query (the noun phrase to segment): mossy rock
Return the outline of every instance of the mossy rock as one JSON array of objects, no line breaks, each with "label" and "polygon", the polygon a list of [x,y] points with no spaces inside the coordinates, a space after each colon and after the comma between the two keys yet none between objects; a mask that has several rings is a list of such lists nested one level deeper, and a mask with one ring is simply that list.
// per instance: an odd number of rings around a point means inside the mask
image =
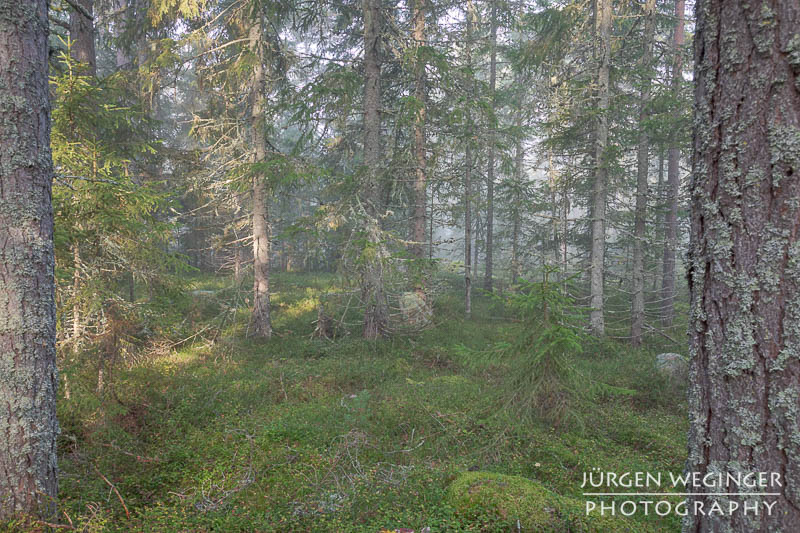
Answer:
[{"label": "mossy rock", "polygon": [[466,472],[459,475],[451,484],[448,490],[448,502],[460,513],[467,517],[484,517],[493,515],[513,523],[519,520],[519,524],[523,531],[546,532],[601,532],[605,533],[640,532],[648,529],[641,524],[634,524],[620,516],[586,516],[583,503],[577,499],[560,496],[547,489],[537,482],[523,477],[484,472]]}]

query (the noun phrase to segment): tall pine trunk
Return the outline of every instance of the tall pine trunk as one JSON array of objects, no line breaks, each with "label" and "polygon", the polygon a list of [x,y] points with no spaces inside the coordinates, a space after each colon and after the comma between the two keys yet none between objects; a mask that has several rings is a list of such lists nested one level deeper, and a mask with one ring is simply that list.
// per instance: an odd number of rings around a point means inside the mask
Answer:
[{"label": "tall pine trunk", "polygon": [[[469,106],[471,102],[467,102],[466,120],[467,128],[466,135],[464,180],[465,224],[465,313],[467,317],[471,317],[472,303],[472,241],[473,237],[472,226],[472,171],[473,161],[472,152],[473,132],[471,112]],[[468,97],[472,97],[472,45],[473,19],[475,15],[472,1],[468,0],[468,7],[466,15],[466,53],[468,72],[467,89]]]},{"label": "tall pine trunk", "polygon": [[487,168],[487,207],[486,230],[485,261],[485,271],[484,290],[491,292],[493,288],[493,255],[494,199],[495,150],[497,116],[495,116],[496,106],[497,34],[497,0],[492,0],[490,28],[490,60],[489,87],[491,102],[491,122],[489,134],[489,146]]},{"label": "tall pine trunk", "polygon": [[[768,10],[760,3],[699,0],[696,7],[695,62],[695,114],[691,181],[691,237],[689,259],[690,317],[689,454],[686,469],[699,475],[762,472],[780,475],[779,483],[748,490],[778,494],[770,497],[730,498],[740,503],[759,504],[760,513],[688,513],[683,532],[730,531],[756,533],[797,531],[800,520],[800,400],[798,396],[800,329],[800,95],[800,8],[795,0],[776,0]],[[707,510],[716,501],[724,503],[726,499],[709,495],[689,496],[689,509],[702,502]],[[775,503],[769,515],[763,503]]]},{"label": "tall pine trunk", "polygon": [[[656,201],[655,218],[655,241],[663,244],[665,216],[664,208],[665,202],[664,177],[664,153],[662,148],[658,153],[658,179],[656,189],[656,193],[657,197]],[[659,281],[659,275],[660,271],[657,269],[653,269],[652,290],[654,293],[658,289]],[[663,249],[660,253],[656,252],[655,261],[663,260]]]},{"label": "tall pine trunk", "polygon": [[362,271],[361,289],[364,311],[363,338],[374,339],[388,333],[388,306],[384,289],[383,272],[383,240],[379,219],[382,209],[383,197],[381,183],[380,168],[382,156],[381,147],[381,119],[380,115],[381,95],[380,49],[381,18],[379,0],[363,0],[364,32],[364,67],[365,72],[364,89],[364,159],[366,170],[362,185],[361,203],[364,207],[366,237],[371,248]]},{"label": "tall pine trunk", "polygon": [[416,52],[414,71],[415,83],[414,96],[417,107],[414,125],[414,154],[416,163],[414,185],[414,205],[412,239],[413,243],[411,252],[418,259],[423,259],[425,255],[427,198],[426,199],[427,176],[425,129],[426,113],[425,68],[424,52],[423,48],[426,44],[424,0],[414,0],[412,19],[413,23],[413,38],[415,42]]},{"label": "tall pine trunk", "polygon": [[595,0],[595,51],[597,64],[596,87],[597,113],[595,133],[594,170],[594,183],[592,201],[592,235],[590,285],[590,325],[592,333],[597,336],[601,336],[605,333],[604,310],[604,285],[605,229],[605,219],[608,171],[606,157],[608,142],[609,79],[610,66],[612,10],[611,0]]},{"label": "tall pine trunk", "polygon": [[81,260],[78,243],[72,243],[73,261],[73,297],[72,308],[73,312],[72,323],[72,339],[73,347],[77,349],[81,343],[83,332],[83,328],[81,306],[81,277],[80,272],[81,264]]},{"label": "tall pine trunk", "polygon": [[[93,0],[75,0],[75,6],[71,6],[69,21],[69,35],[71,43],[70,57],[75,60],[85,65],[86,70],[84,74],[91,76],[96,76],[96,53],[94,37],[93,12]],[[73,276],[73,328],[72,337],[73,345],[75,349],[81,344],[83,333],[83,327],[82,304],[80,295],[82,282],[80,267],[81,263],[80,247],[77,242],[72,244],[74,269]],[[97,163],[96,159],[92,164],[96,175]]]},{"label": "tall pine trunk", "polygon": [[0,122],[0,257],[0,520],[19,512],[49,515],[54,512],[57,492],[56,457],[56,438],[59,431],[56,416],[56,378],[53,222],[51,191],[53,170],[50,149],[50,111],[48,81],[48,24],[47,1],[7,2],[0,14],[0,101],[3,118]]},{"label": "tall pine trunk", "polygon": [[515,126],[517,131],[517,136],[515,140],[514,179],[514,192],[512,210],[512,244],[511,267],[511,283],[516,285],[520,272],[519,246],[522,202],[521,194],[524,169],[524,150],[522,133],[523,117],[523,106],[524,96],[522,91],[523,83],[522,76],[518,74],[514,77],[518,92],[516,100]]},{"label": "tall pine trunk", "polygon": [[635,346],[640,346],[642,339],[642,332],[644,321],[644,245],[647,210],[648,177],[649,165],[649,142],[648,133],[645,125],[648,115],[648,108],[650,100],[652,73],[652,55],[655,32],[655,0],[647,0],[644,7],[645,22],[643,36],[644,46],[640,64],[642,72],[639,118],[639,135],[637,153],[637,188],[636,193],[633,248],[633,286],[631,336],[631,343]]},{"label": "tall pine trunk", "polygon": [[[678,223],[677,219],[679,195],[679,168],[680,152],[674,139],[668,151],[667,185],[669,205],[665,222],[665,240],[663,264],[662,291],[662,323],[666,326],[671,326],[674,316],[675,276]],[[684,42],[684,0],[676,0],[676,15],[677,21],[673,37],[674,57],[674,62],[672,74],[672,91],[674,96],[678,96],[682,75],[682,55],[680,50]]]},{"label": "tall pine trunk", "polygon": [[515,143],[514,186],[514,192],[512,210],[512,244],[511,267],[511,280],[512,284],[516,284],[520,273],[519,245],[522,201],[521,192],[523,175],[524,149],[520,132],[522,124],[522,113],[520,109],[517,114],[516,124],[518,131],[518,136]]},{"label": "tall pine trunk", "polygon": [[[270,260],[270,231],[268,205],[268,187],[262,171],[253,172],[252,185],[252,203],[253,215],[252,224],[254,268],[253,308],[251,318],[251,327],[254,335],[263,338],[271,338],[272,330],[270,315],[269,276]],[[258,59],[255,63],[253,77],[253,90],[251,112],[251,124],[255,163],[263,163],[266,158],[267,146],[265,120],[266,104],[265,106],[266,90],[263,14],[259,13],[257,22],[250,29],[250,47]]]}]

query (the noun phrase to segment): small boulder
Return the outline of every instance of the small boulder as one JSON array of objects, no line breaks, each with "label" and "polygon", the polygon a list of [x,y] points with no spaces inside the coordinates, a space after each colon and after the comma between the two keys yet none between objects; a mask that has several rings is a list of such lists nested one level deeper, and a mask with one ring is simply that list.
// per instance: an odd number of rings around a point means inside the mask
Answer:
[{"label": "small boulder", "polygon": [[688,359],[681,355],[676,353],[661,353],[656,356],[656,367],[659,372],[671,378],[682,380],[688,379]]},{"label": "small boulder", "polygon": [[584,502],[578,499],[559,495],[549,490],[538,482],[524,477],[477,471],[469,471],[461,474],[453,481],[448,489],[447,502],[467,519],[479,519],[491,515],[515,525],[523,531],[558,531],[619,533],[632,531],[645,532],[648,528],[635,529],[628,519],[620,515],[612,516],[586,515]]},{"label": "small boulder", "polygon": [[413,328],[427,326],[430,322],[432,318],[432,310],[430,305],[426,300],[425,295],[420,291],[409,291],[402,294],[399,299],[399,304],[403,319],[404,326]]}]

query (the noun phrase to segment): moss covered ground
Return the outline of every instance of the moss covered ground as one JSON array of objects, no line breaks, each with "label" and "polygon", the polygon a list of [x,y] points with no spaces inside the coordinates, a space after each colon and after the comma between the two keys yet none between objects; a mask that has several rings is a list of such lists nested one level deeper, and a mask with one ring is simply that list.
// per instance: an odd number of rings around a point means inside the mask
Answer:
[{"label": "moss covered ground", "polygon": [[579,406],[581,424],[558,429],[518,415],[503,402],[503,365],[469,361],[471,350],[479,351],[514,334],[516,328],[488,298],[476,297],[474,318],[463,319],[459,292],[454,288],[436,297],[434,326],[419,334],[366,343],[355,332],[332,341],[311,338],[318,299],[335,281],[327,275],[284,274],[274,280],[274,338],[263,343],[246,338],[246,301],[236,298],[228,278],[197,278],[193,288],[214,293],[190,298],[176,315],[190,317],[197,332],[229,308],[228,318],[190,340],[119,362],[102,400],[95,394],[92,368],[70,371],[70,399],[60,398],[60,522],[82,531],[151,531],[374,532],[403,528],[432,531],[679,531],[678,518],[638,515],[614,519],[585,517],[582,474],[597,466],[607,471],[682,471],[685,459],[687,422],[682,390],[653,372],[654,354],[669,347],[657,339],[637,351],[622,343],[592,341],[573,364],[604,383],[635,393],[601,395]]}]

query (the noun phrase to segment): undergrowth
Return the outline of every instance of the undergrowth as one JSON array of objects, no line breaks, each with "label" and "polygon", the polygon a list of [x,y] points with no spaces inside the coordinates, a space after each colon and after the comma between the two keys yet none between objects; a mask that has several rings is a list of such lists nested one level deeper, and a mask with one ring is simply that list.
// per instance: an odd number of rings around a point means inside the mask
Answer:
[{"label": "undergrowth", "polygon": [[[571,309],[573,302],[549,300],[549,317],[514,322],[504,319],[521,315],[519,306],[537,308],[535,283],[497,309],[490,297],[475,297],[472,320],[463,319],[460,291],[446,291],[434,301],[435,326],[415,336],[365,342],[355,332],[332,341],[312,339],[316,306],[308,304],[336,282],[332,276],[289,274],[275,276],[275,337],[266,343],[246,338],[246,304],[229,279],[197,277],[192,284],[195,289],[214,292],[194,297],[186,310],[199,334],[189,340],[119,364],[102,397],[98,397],[92,370],[71,371],[70,399],[59,398],[60,524],[82,531],[158,531],[369,532],[398,528],[431,528],[431,532],[516,531],[516,521],[489,508],[464,510],[447,492],[459,474],[471,470],[519,476],[540,484],[554,497],[581,500],[582,473],[598,466],[610,471],[681,471],[685,460],[686,419],[682,391],[653,373],[653,357],[659,345],[634,351],[625,345],[587,338],[558,318],[558,304]],[[513,401],[554,416],[568,405],[584,421],[583,428],[554,423],[551,417],[522,417],[508,405],[508,383],[526,393]],[[633,531],[678,531],[679,523],[674,517],[632,516]],[[589,378],[610,387],[587,398],[579,397]],[[508,360],[484,357],[499,347]],[[524,351],[529,355],[512,364],[510,354]],[[555,375],[561,388],[552,390]]]}]

